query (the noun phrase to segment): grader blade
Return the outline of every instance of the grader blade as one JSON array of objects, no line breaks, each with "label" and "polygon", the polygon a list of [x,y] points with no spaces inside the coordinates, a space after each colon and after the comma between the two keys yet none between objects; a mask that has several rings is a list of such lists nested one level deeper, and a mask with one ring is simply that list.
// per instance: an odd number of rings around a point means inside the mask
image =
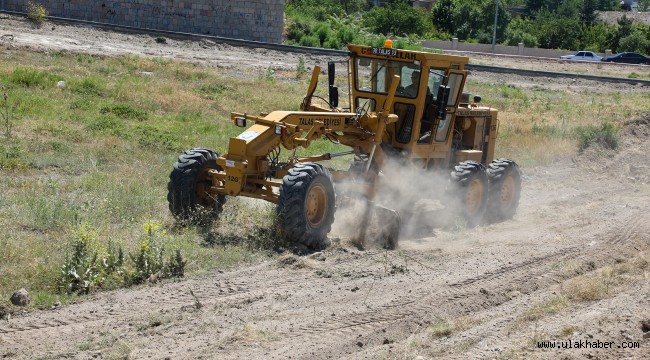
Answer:
[{"label": "grader blade", "polygon": [[[387,208],[372,201],[368,200],[365,203],[365,208],[360,225],[360,230],[355,242],[360,248],[364,249],[368,247],[369,243],[379,244],[382,248],[391,250],[396,248],[398,243],[400,231],[401,223],[400,217],[398,212],[392,209]],[[376,229],[371,225],[373,217],[375,217]],[[372,234],[370,237],[367,230],[372,229]]]}]

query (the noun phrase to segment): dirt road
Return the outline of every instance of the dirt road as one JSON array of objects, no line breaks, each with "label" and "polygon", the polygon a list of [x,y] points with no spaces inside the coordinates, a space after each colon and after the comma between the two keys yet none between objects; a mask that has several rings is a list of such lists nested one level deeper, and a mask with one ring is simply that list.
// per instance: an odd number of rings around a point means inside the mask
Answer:
[{"label": "dirt road", "polygon": [[[82,303],[28,314],[0,322],[0,357],[13,359],[52,358],[257,359],[426,358],[585,358],[592,359],[649,358],[650,340],[643,338],[640,321],[650,319],[650,284],[648,280],[650,217],[647,206],[650,190],[650,113],[624,128],[618,152],[590,148],[584,155],[546,167],[526,169],[520,210],[513,220],[472,229],[434,229],[422,236],[402,239],[399,251],[358,251],[342,243],[312,257],[288,257],[238,270],[142,287],[96,294]],[[95,30],[81,29],[78,37],[33,38],[31,45],[46,49],[74,48],[78,42],[84,51],[142,53],[131,35],[112,35],[132,38],[110,44],[84,43]],[[537,341],[614,341],[614,348],[536,349]],[[176,52],[158,54],[158,47],[151,55],[190,59],[194,44],[175,46]],[[250,51],[249,60],[263,68],[275,59],[273,52]],[[225,51],[217,66],[237,66]],[[27,32],[16,35],[17,41],[32,36]],[[622,348],[638,342],[640,349]]]}]

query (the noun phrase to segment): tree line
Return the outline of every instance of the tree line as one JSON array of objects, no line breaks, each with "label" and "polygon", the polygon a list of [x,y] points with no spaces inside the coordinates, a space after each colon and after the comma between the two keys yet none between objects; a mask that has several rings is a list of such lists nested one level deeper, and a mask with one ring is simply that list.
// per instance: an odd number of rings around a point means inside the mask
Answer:
[{"label": "tree line", "polygon": [[[399,39],[401,47],[417,47],[417,39],[429,39],[448,40],[454,37],[466,42],[491,43],[497,0],[438,0],[430,10],[412,8],[408,0],[388,0],[379,8],[364,0],[288,0],[285,9],[287,19],[286,36],[289,43],[310,46],[342,49],[347,43],[380,44],[384,36],[391,35]],[[650,25],[634,23],[624,15],[615,25],[608,24],[599,19],[598,11],[620,10],[619,0],[499,0],[498,17],[496,36],[497,43],[508,45],[523,43],[528,47],[539,47],[553,49],[586,50],[601,52],[610,49],[615,52],[630,51],[650,54]],[[640,0],[640,9],[650,9],[650,0]],[[518,10],[510,13],[509,8]]]}]

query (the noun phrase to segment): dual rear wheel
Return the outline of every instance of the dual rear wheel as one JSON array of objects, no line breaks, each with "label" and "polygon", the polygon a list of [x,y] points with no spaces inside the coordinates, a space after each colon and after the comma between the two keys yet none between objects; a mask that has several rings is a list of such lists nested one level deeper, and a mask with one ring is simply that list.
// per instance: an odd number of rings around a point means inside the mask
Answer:
[{"label": "dual rear wheel", "polygon": [[468,226],[473,227],[479,225],[485,219],[494,222],[506,220],[513,217],[518,207],[521,189],[521,173],[518,166],[514,161],[506,159],[498,159],[489,164],[486,169],[481,163],[474,161],[468,161],[462,162],[455,166],[451,174],[452,181],[456,188],[456,209],[466,221]]}]

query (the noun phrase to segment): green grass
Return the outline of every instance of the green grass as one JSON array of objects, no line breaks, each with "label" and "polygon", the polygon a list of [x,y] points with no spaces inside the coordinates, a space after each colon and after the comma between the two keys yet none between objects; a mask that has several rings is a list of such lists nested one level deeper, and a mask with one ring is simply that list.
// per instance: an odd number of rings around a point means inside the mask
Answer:
[{"label": "green grass", "polygon": [[[245,263],[254,263],[273,255],[275,235],[272,224],[275,209],[267,204],[233,199],[226,205],[228,214],[208,228],[176,228],[166,206],[166,185],[171,167],[181,150],[193,147],[208,147],[224,153],[229,139],[242,131],[229,121],[229,111],[256,113],[278,109],[297,110],[306,86],[284,81],[273,83],[261,79],[263,72],[248,79],[232,80],[216,69],[197,67],[186,63],[133,57],[107,58],[62,53],[42,54],[11,50],[0,59],[0,86],[6,90],[11,106],[15,105],[15,125],[12,139],[0,139],[0,281],[0,297],[7,300],[12,292],[22,287],[39,296],[32,306],[47,307],[63,297],[56,292],[54,285],[75,225],[87,222],[97,231],[99,242],[119,241],[127,251],[135,249],[144,223],[152,220],[164,222],[168,235],[168,241],[181,250],[188,262],[187,273],[191,275],[217,268],[226,269]],[[318,141],[317,146],[304,154],[333,150],[334,146],[326,141]],[[153,72],[156,76],[143,76],[141,72]],[[56,83],[62,80],[67,84],[57,88]],[[287,94],[280,97],[268,96],[272,93]]]}]

